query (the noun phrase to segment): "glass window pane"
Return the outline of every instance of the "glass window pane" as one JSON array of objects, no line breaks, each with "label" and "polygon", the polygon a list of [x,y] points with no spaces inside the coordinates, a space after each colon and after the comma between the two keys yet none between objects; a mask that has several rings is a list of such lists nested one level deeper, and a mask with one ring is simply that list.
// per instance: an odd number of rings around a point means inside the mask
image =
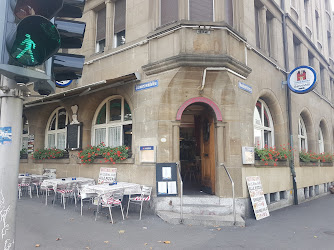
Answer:
[{"label": "glass window pane", "polygon": [[105,124],[106,122],[106,104],[104,104],[100,111],[99,112],[99,113],[96,120],[96,124]]},{"label": "glass window pane", "polygon": [[23,137],[22,140],[22,149],[28,149],[28,137]]},{"label": "glass window pane", "polygon": [[254,124],[261,125],[262,125],[261,116],[261,106],[259,108],[258,103],[259,103],[260,106],[261,104],[261,103],[258,102],[256,106],[254,110]]},{"label": "glass window pane", "polygon": [[264,146],[272,147],[273,146],[272,144],[272,140],[271,131],[269,131],[265,130],[264,133],[264,144],[265,144]]},{"label": "glass window pane", "polygon": [[115,100],[111,100],[109,106],[110,104],[110,121],[117,121],[121,120],[121,99],[113,99]]},{"label": "glass window pane", "polygon": [[264,107],[264,126],[267,127],[271,127],[270,119],[269,115],[270,117],[270,114],[268,110],[266,110],[268,109]]},{"label": "glass window pane", "polygon": [[64,150],[66,147],[66,133],[58,133],[57,136],[57,148],[60,149]]},{"label": "glass window pane", "polygon": [[257,129],[254,129],[254,142],[255,146],[259,148],[263,148],[262,141],[261,136],[262,138],[262,135],[261,130]]},{"label": "glass window pane", "polygon": [[99,128],[101,129],[96,129],[95,132],[95,144],[96,146],[102,143],[103,141],[105,144],[106,140],[106,129],[104,128]]},{"label": "glass window pane", "polygon": [[303,138],[301,138],[301,150],[305,150],[306,151],[307,150],[306,145],[306,140]]},{"label": "glass window pane", "polygon": [[56,128],[56,113],[51,120],[49,130],[55,130]]},{"label": "glass window pane", "polygon": [[110,147],[114,147],[121,146],[121,128],[120,126],[118,127],[110,127],[109,130],[109,145]]},{"label": "glass window pane", "polygon": [[65,129],[66,127],[66,111],[65,109],[61,109],[60,111],[59,109],[58,116],[58,129]]},{"label": "glass window pane", "polygon": [[123,138],[124,142],[123,145],[130,146],[132,145],[132,124],[128,124],[130,125],[124,125],[123,128]]},{"label": "glass window pane", "polygon": [[127,102],[125,100],[124,102],[124,121],[127,121],[132,120],[132,116],[130,108]]},{"label": "glass window pane", "polygon": [[55,142],[55,134],[49,134],[48,137],[48,143],[47,148],[54,148],[56,147]]}]

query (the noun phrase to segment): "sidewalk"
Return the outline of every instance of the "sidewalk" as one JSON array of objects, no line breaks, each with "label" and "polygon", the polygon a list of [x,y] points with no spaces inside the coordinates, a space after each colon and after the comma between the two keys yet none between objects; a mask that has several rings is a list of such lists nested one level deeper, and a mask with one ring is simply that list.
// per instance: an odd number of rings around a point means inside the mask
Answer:
[{"label": "sidewalk", "polygon": [[[334,195],[329,195],[297,206],[293,206],[273,212],[270,217],[259,221],[248,219],[245,228],[229,227],[222,228],[185,225],[170,225],[164,222],[156,216],[143,213],[142,221],[138,220],[139,214],[131,213],[128,219],[122,221],[119,208],[115,208],[113,212],[115,224],[110,224],[108,218],[101,216],[95,222],[93,211],[94,205],[89,211],[86,205],[82,218],[78,207],[75,212],[73,204],[68,205],[65,211],[60,204],[44,206],[43,199],[24,197],[18,201],[16,236],[16,250],[41,249],[56,250],[89,249],[93,250],[114,249],[334,249]],[[40,243],[40,247],[34,247]]]}]

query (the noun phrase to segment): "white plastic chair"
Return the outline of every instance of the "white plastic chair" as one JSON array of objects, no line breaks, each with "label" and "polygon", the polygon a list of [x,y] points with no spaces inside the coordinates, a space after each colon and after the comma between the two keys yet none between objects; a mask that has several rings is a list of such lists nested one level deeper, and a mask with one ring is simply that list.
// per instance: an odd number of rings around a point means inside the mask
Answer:
[{"label": "white plastic chair", "polygon": [[22,194],[22,189],[27,189],[28,192],[30,196],[31,199],[32,197],[31,181],[31,177],[27,176],[23,176],[25,177],[19,178],[18,189],[19,195],[19,199],[21,198]]},{"label": "white plastic chair", "polygon": [[[144,186],[142,186],[141,193],[139,194],[129,194],[129,198],[128,202],[127,211],[126,217],[128,217],[128,213],[130,205],[130,203],[131,203],[135,204],[140,205],[140,215],[139,220],[141,220],[142,212],[143,202],[150,201],[151,197],[152,187]],[[132,196],[133,195],[135,196]]]},{"label": "white plastic chair", "polygon": [[99,206],[104,207],[108,207],[111,221],[112,225],[114,223],[113,220],[111,209],[118,206],[120,207],[123,219],[124,221],[124,216],[122,202],[124,194],[124,190],[118,190],[116,191],[115,191],[103,194],[99,196],[98,196],[97,200],[98,199],[96,215],[95,220],[97,220],[97,218]]},{"label": "white plastic chair", "polygon": [[85,187],[89,186],[94,184],[95,183],[91,183],[89,184],[83,184],[85,185],[78,184],[77,189],[78,193],[77,195],[77,199],[80,199],[81,203],[81,217],[83,213],[83,202],[85,201],[89,201],[93,202],[93,199],[99,195],[97,193],[93,193],[85,192]]},{"label": "white plastic chair", "polygon": [[57,194],[60,194],[61,196],[61,201],[63,204],[65,210],[66,198],[71,198],[72,196],[75,200],[75,205],[76,203],[76,192],[77,182],[71,182],[64,185],[57,185],[57,189],[55,193],[54,203],[52,204],[55,204]]},{"label": "white plastic chair", "polygon": [[32,185],[35,186],[36,191],[37,195],[38,198],[39,196],[39,194],[41,186],[44,180],[48,178],[45,176],[42,177],[36,177],[32,179]]}]

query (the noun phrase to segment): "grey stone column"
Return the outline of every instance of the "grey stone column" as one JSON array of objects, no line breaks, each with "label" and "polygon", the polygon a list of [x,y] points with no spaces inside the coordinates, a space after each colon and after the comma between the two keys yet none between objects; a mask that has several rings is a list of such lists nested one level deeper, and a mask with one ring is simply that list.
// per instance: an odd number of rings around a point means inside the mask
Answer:
[{"label": "grey stone column", "polygon": [[114,26],[114,7],[115,5],[113,1],[111,0],[107,0],[105,1],[106,9],[106,50],[112,49],[113,48]]}]

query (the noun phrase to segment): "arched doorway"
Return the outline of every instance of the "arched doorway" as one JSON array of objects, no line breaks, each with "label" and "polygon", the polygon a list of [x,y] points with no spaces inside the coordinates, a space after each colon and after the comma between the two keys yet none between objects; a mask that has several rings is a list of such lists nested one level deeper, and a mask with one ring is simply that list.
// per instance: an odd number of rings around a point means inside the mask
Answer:
[{"label": "arched doorway", "polygon": [[216,150],[215,135],[215,120],[221,120],[221,114],[217,106],[213,102],[208,99],[201,97],[202,99],[194,98],[185,102],[179,110],[177,118],[180,120],[180,151],[181,173],[184,184],[184,194],[187,195],[210,194],[215,194],[215,161]]}]

